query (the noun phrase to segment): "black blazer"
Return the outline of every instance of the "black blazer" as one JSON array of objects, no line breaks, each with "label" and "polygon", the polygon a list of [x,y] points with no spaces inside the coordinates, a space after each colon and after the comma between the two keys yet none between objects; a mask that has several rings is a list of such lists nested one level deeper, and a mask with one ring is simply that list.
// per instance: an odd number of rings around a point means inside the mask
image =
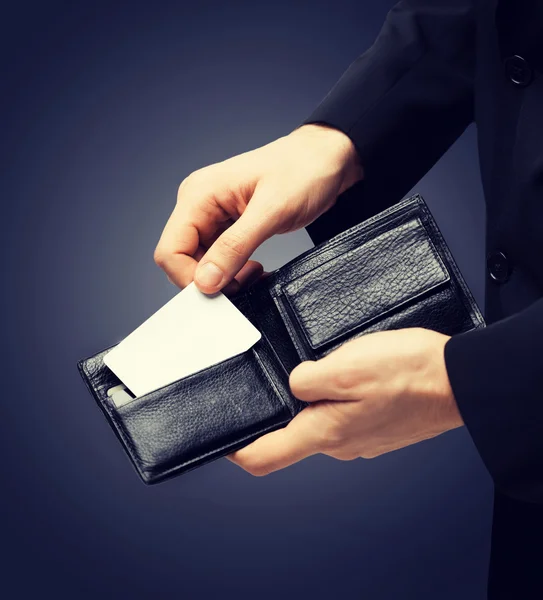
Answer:
[{"label": "black blazer", "polygon": [[[543,598],[543,0],[402,0],[391,10],[373,47],[357,58],[305,123],[325,123],[344,131],[356,145],[365,171],[365,196],[372,199],[371,213],[384,208],[404,196],[474,120],[478,131],[480,161],[487,215],[487,282],[485,311],[488,327],[452,337],[446,345],[445,358],[451,384],[465,424],[496,485],[489,593],[490,598]],[[316,242],[349,225],[353,215],[341,215],[341,209],[331,210],[306,229]]]}]

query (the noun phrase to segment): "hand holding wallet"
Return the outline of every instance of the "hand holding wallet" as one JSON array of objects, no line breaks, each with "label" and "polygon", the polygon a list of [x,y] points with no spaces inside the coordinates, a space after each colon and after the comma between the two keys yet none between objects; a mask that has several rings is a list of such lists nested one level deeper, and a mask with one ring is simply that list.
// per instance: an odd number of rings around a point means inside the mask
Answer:
[{"label": "hand holding wallet", "polygon": [[429,210],[420,196],[414,196],[310,249],[230,299],[263,335],[246,351],[117,406],[107,392],[122,383],[104,363],[104,357],[113,346],[78,362],[78,368],[91,393],[106,416],[143,481],[154,483],[182,473],[239,449],[266,433],[284,426],[307,405],[291,395],[288,381],[291,370],[302,361],[319,359],[352,338],[379,330],[422,326],[451,336],[486,324]]}]

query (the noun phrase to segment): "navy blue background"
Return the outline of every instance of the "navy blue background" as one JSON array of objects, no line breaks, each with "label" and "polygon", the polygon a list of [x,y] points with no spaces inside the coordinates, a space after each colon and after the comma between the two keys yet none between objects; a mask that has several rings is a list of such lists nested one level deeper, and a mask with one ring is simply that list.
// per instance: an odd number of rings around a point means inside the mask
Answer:
[{"label": "navy blue background", "polygon": [[[175,201],[178,184],[191,170],[267,143],[297,126],[312,110],[354,58],[372,43],[392,1],[322,1],[314,2],[85,3],[57,2],[13,6],[2,16],[2,205],[3,319],[1,444],[2,458],[2,546],[0,589],[6,598],[32,598],[49,591],[57,598],[352,598],[484,598],[492,505],[491,482],[465,429],[370,461],[341,462],[319,455],[266,478],[253,478],[225,459],[152,488],[142,484],[77,373],[76,361],[120,340],[177,292],[152,260],[152,253]],[[478,173],[475,132],[471,127],[415,189],[426,198],[478,302],[483,305],[484,208]],[[300,232],[266,244],[258,255],[270,270],[308,246],[307,234]]]}]

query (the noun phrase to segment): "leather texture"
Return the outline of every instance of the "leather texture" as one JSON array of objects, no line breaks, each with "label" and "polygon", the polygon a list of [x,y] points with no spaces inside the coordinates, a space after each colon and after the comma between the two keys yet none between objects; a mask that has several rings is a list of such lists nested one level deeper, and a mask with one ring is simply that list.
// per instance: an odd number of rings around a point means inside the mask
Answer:
[{"label": "leather texture", "polygon": [[486,326],[481,313],[423,199],[418,195],[407,199],[305,252],[231,299],[238,308],[262,333],[262,338],[249,350],[147,394],[117,408],[106,394],[108,389],[121,383],[102,361],[113,346],[78,362],[78,368],[89,390],[106,416],[143,481],[154,483],[185,472],[234,451],[268,432],[284,426],[306,405],[291,394],[288,383],[289,372],[301,361],[321,358],[350,339],[375,331],[408,327],[425,327],[451,335]]}]

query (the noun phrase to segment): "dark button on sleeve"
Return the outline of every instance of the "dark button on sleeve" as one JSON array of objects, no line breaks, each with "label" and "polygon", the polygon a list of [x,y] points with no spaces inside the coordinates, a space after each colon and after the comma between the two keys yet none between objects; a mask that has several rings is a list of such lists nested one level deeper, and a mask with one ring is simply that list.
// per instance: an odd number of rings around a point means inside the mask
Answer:
[{"label": "dark button on sleeve", "polygon": [[526,87],[531,83],[533,76],[533,70],[527,61],[522,57],[518,55],[508,57],[505,61],[505,69],[506,75],[510,80],[511,82],[520,87]]},{"label": "dark button on sleeve", "polygon": [[503,252],[499,251],[490,254],[487,258],[487,269],[492,280],[498,283],[504,283],[508,280],[512,270],[509,260]]}]

